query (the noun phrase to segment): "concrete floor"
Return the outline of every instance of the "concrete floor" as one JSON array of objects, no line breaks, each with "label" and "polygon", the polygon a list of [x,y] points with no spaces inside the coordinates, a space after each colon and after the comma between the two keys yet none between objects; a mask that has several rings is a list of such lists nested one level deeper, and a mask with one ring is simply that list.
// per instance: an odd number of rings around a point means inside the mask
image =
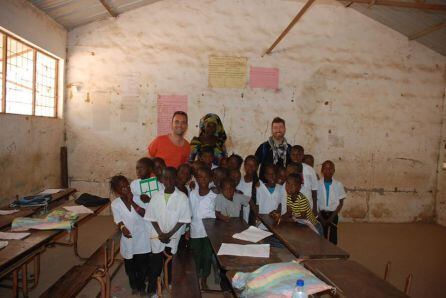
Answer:
[{"label": "concrete floor", "polygon": [[[431,297],[445,297],[446,287],[446,271],[443,267],[446,263],[446,228],[432,224],[378,224],[342,223],[340,227],[339,242],[341,247],[351,253],[351,259],[358,261],[379,276],[383,276],[386,261],[392,261],[392,266],[389,281],[399,289],[403,289],[406,276],[412,272],[414,277],[412,287],[411,296],[420,298]],[[68,247],[57,246],[48,249],[42,256],[42,270],[39,286],[30,293],[30,297],[37,297],[61,275],[74,265],[81,263],[73,254],[72,248]],[[87,257],[103,242],[114,227],[110,216],[98,216],[81,227],[79,235],[80,254]],[[112,281],[112,297],[127,297],[131,296],[127,283],[127,279],[123,266]],[[99,289],[96,282],[92,281],[77,297],[94,297]],[[0,297],[7,297],[11,295],[10,289],[0,288]],[[211,276],[209,284],[212,289],[217,287]],[[207,294],[203,297],[221,297],[221,294]]]}]

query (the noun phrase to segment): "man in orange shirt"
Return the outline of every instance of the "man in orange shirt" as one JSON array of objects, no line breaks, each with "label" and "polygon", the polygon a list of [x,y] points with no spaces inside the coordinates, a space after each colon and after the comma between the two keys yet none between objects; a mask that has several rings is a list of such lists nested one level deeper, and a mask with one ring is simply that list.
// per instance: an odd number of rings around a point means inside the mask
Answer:
[{"label": "man in orange shirt", "polygon": [[171,166],[176,168],[182,164],[187,162],[191,151],[189,142],[184,137],[186,131],[188,127],[188,117],[186,113],[182,111],[178,111],[173,114],[172,121],[172,132],[166,135],[159,136],[152,141],[148,147],[148,153],[150,157],[158,157],[163,159],[167,166]]}]

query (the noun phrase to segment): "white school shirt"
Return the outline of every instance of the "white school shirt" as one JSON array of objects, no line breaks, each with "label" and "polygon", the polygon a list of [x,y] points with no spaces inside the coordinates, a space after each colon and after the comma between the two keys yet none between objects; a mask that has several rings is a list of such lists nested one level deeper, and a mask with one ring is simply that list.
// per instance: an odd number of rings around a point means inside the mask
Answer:
[{"label": "white school shirt", "polygon": [[285,214],[287,210],[286,207],[286,197],[283,191],[283,187],[277,183],[273,192],[274,193],[270,193],[268,189],[264,183],[261,181],[258,183],[260,184],[256,191],[257,204],[259,207],[259,214],[268,214],[278,208],[279,204],[281,204],[281,214]]},{"label": "white school shirt", "polygon": [[[117,197],[111,204],[111,208],[115,224],[122,222],[126,228],[130,231],[132,238],[128,238],[121,234],[120,249],[121,256],[125,259],[132,259],[134,254],[143,254],[151,252],[150,237],[148,227],[143,218],[136,212],[132,205],[130,212],[127,208],[121,198]],[[136,203],[138,200],[137,196],[133,196]]]},{"label": "white school shirt", "polygon": [[[252,196],[252,183],[254,182],[245,182],[244,177],[242,177],[236,189],[240,191],[245,195],[251,198]],[[243,218],[248,224],[249,219],[250,207],[248,206],[243,206]]]},{"label": "white school shirt", "polygon": [[318,180],[315,172],[313,168],[304,163],[302,163],[303,173],[302,171],[304,183],[301,188],[300,192],[306,196],[309,202],[310,206],[310,208],[314,208],[313,207],[312,191],[317,191],[318,189]]},{"label": "white school shirt", "polygon": [[[181,231],[181,235],[184,235],[186,233],[187,225],[182,225],[182,226],[179,230]],[[187,192],[188,193],[187,196],[189,199],[189,196],[192,190],[190,188],[187,182],[186,186]],[[163,189],[164,191],[164,187],[163,185]]]},{"label": "white school shirt", "polygon": [[190,226],[190,234],[191,238],[202,238],[207,237],[207,234],[203,224],[202,219],[207,218],[215,218],[215,200],[217,195],[211,191],[207,194],[203,196],[200,196],[198,189],[191,191],[189,199],[192,216],[192,220]]},{"label": "white school shirt", "polygon": [[346,195],[344,187],[342,183],[332,178],[332,183],[329,189],[329,200],[327,205],[326,195],[326,191],[324,183],[324,179],[323,178],[318,181],[318,204],[319,210],[330,211],[335,211],[339,204],[341,200],[346,198]]},{"label": "white school shirt", "polygon": [[[166,233],[172,230],[177,223],[181,223],[186,224],[191,222],[191,212],[187,196],[182,192],[175,188],[174,192],[171,194],[167,204],[164,197],[164,190],[154,194],[148,206],[148,211],[146,211],[144,219],[151,222],[157,222],[161,230]],[[165,244],[156,238],[158,234],[152,224],[150,233],[151,235],[151,247],[153,253],[159,253],[165,250],[165,246],[170,247],[173,254],[177,253],[178,244],[181,236],[182,230],[181,228],[172,236],[169,243]]]},{"label": "white school shirt", "polygon": [[[279,204],[281,204],[281,215],[285,214],[287,210],[286,200],[286,196],[283,190],[283,188],[280,184],[276,184],[273,193],[270,193],[268,189],[265,184],[261,181],[259,181],[260,185],[257,187],[256,192],[257,205],[259,206],[259,214],[268,214],[278,208]],[[258,227],[263,230],[269,230],[261,222]]]}]

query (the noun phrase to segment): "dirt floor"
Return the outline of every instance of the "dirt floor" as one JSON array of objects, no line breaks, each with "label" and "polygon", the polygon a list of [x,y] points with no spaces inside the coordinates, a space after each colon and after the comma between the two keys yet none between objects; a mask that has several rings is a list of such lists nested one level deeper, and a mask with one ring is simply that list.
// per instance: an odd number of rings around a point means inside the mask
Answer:
[{"label": "dirt floor", "polygon": [[[381,224],[341,223],[339,231],[339,246],[351,253],[351,259],[358,261],[379,276],[383,276],[386,263],[390,260],[392,264],[389,281],[399,289],[403,289],[406,276],[410,273],[414,275],[411,292],[411,297],[445,297],[446,287],[446,271],[443,267],[446,263],[446,228],[433,224]],[[30,292],[30,297],[37,297],[63,274],[73,266],[82,262],[74,256],[72,247],[55,246],[47,249],[42,257],[41,279],[39,285]],[[81,227],[79,235],[79,249],[81,256],[88,256],[104,242],[114,227],[110,216],[98,216]],[[112,297],[127,297],[131,296],[123,265],[112,281]],[[98,292],[99,288],[95,281],[91,281],[77,297],[95,297]],[[0,288],[0,297],[7,297],[11,295],[10,289]],[[213,289],[218,289],[212,274],[209,280],[209,286]],[[223,297],[220,293],[206,293],[202,297]]]}]

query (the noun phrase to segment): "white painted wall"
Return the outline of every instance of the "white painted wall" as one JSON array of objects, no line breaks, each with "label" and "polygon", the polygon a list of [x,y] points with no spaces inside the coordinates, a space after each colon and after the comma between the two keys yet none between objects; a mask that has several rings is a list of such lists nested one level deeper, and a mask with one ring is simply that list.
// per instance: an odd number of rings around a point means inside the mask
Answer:
[{"label": "white painted wall", "polygon": [[[431,221],[434,217],[437,159],[438,159],[445,80],[445,58],[353,10],[345,8],[336,1],[315,4],[271,55],[261,58],[261,53],[276,39],[304,2],[265,0],[197,0],[183,1],[165,0],[123,14],[116,18],[93,23],[70,31],[68,37],[68,83],[78,84],[79,90],[68,89],[66,115],[71,184],[81,190],[108,195],[107,179],[120,171],[133,179],[136,159],[146,155],[146,146],[156,135],[156,94],[176,93],[189,95],[190,137],[198,133],[196,126],[200,117],[209,112],[219,113],[229,136],[227,143],[229,151],[246,155],[254,152],[258,145],[268,137],[270,122],[275,115],[287,119],[287,136],[290,143],[303,145],[316,159],[317,171],[324,160],[332,159],[337,165],[336,176],[349,190],[343,213],[344,217],[360,221],[391,222]],[[210,55],[246,56],[250,66],[280,67],[280,91],[255,89],[208,89],[208,59]],[[124,122],[120,120],[121,110],[126,108],[124,87],[130,80],[137,80],[140,107],[133,110],[136,122]],[[100,130],[98,124],[105,124],[109,117],[110,126]]]},{"label": "white painted wall", "polygon": [[[24,196],[47,187],[60,187],[60,172],[59,149],[65,144],[64,137],[64,120],[62,119],[63,101],[60,99],[58,118],[36,117],[17,115],[0,114],[0,175],[1,179],[0,200],[12,200],[15,195]],[[40,11],[24,0],[0,0],[0,28],[31,44],[36,47],[60,58],[65,60],[66,52],[66,42],[67,34],[66,30]],[[64,61],[60,60],[59,97],[63,99],[64,83]]]}]

